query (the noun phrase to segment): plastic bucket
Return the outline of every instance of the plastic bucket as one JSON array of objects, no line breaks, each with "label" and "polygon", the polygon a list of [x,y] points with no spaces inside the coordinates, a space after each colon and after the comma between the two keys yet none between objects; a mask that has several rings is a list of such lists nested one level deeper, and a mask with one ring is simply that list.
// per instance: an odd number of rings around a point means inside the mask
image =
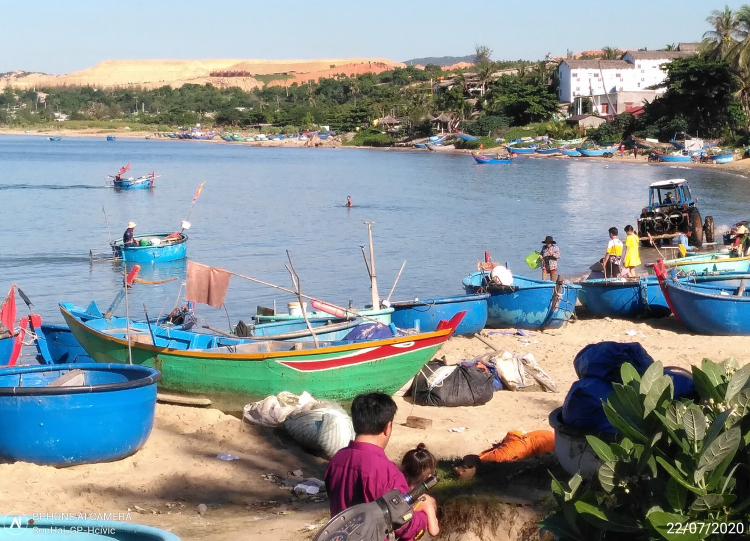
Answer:
[{"label": "plastic bucket", "polygon": [[155,237],[150,239],[150,245],[155,246],[159,246],[161,243],[161,239]]},{"label": "plastic bucket", "polygon": [[304,310],[306,313],[307,307],[307,302],[302,303],[302,308],[299,302],[288,302],[288,311],[289,315],[302,317]]},{"label": "plastic bucket", "polygon": [[148,246],[150,245],[150,241],[145,239],[141,239],[139,243],[140,246]]},{"label": "plastic bucket", "polygon": [[535,251],[526,256],[525,260],[528,266],[533,270],[539,268],[541,261],[539,257],[541,254]]}]

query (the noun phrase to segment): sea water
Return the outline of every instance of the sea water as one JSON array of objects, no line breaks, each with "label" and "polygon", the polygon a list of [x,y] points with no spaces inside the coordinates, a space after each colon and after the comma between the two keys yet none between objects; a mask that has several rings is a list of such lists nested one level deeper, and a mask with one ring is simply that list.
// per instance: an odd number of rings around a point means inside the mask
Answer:
[{"label": "sea water", "polygon": [[[713,215],[718,229],[748,217],[749,180],[715,170],[673,168],[600,161],[518,158],[510,165],[477,165],[469,155],[423,151],[289,148],[258,148],[240,144],[156,139],[107,141],[102,138],[65,137],[56,143],[41,137],[0,136],[0,293],[4,294],[13,282],[22,287],[46,322],[61,322],[58,301],[84,306],[93,300],[106,309],[122,285],[123,264],[90,259],[90,251],[108,253],[110,239],[121,237],[129,220],[137,223],[136,234],[178,231],[189,214],[189,259],[290,288],[288,251],[303,293],[335,304],[361,306],[371,301],[370,282],[361,247],[368,251],[367,221],[372,222],[376,272],[381,299],[387,297],[404,260],[405,268],[392,294],[391,301],[462,293],[461,280],[489,250],[494,260],[507,264],[513,272],[540,277],[523,261],[530,252],[540,249],[545,236],[552,235],[561,249],[560,275],[579,275],[604,254],[610,226],[634,225],[654,180],[688,178],[702,216]],[[183,302],[185,261],[142,267],[141,278],[152,281],[178,279],[158,285],[137,284],[129,293],[128,311],[133,318],[162,315]],[[233,276],[223,310],[199,305],[198,316],[214,327],[226,330],[240,319],[250,321],[258,305],[282,308],[297,297]],[[154,190],[115,191],[104,180],[128,162],[134,176],[157,172]],[[194,207],[191,202],[201,181],[206,184]],[[345,207],[347,195],[352,197],[354,207]]]}]

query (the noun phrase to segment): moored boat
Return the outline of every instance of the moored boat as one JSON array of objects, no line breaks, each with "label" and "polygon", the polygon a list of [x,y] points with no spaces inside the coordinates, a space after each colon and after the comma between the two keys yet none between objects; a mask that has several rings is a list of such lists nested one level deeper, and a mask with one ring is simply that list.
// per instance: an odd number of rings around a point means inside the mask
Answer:
[{"label": "moored boat", "polygon": [[574,148],[562,147],[561,146],[560,151],[563,155],[571,157],[579,157],[583,155],[577,150]]},{"label": "moored boat", "polygon": [[583,144],[587,137],[583,137],[581,138],[573,139],[569,140],[549,139],[550,144],[555,145],[561,147],[565,146],[569,146],[574,147]]},{"label": "moored boat", "polygon": [[447,145],[427,143],[425,145],[427,149],[431,150],[432,151],[446,151],[453,150],[455,149],[455,145]]},{"label": "moored boat", "polygon": [[561,150],[559,148],[555,147],[556,148],[538,148],[536,149],[536,153],[542,155],[556,155],[561,153]]},{"label": "moored boat", "polygon": [[109,141],[114,141],[116,140],[116,136],[114,135],[107,135],[106,140]]},{"label": "moored boat", "polygon": [[115,460],[131,455],[140,449],[146,441],[152,429],[156,400],[156,383],[160,378],[159,371],[153,368],[120,364],[78,364],[74,365],[40,366],[18,366],[0,369],[0,421],[4,429],[0,433],[0,454],[3,458],[45,465],[66,466]]},{"label": "moored boat", "polygon": [[[735,273],[743,273],[750,272],[750,256],[732,256],[732,254],[727,252],[715,252],[711,253],[699,254],[664,261],[665,266],[669,269],[673,268],[686,274],[691,273],[695,274],[724,273],[730,272]],[[649,273],[654,274],[655,270],[654,265],[648,265]]]},{"label": "moored boat", "polygon": [[134,239],[139,241],[140,246],[124,246],[122,238],[110,242],[114,257],[126,262],[145,263],[173,261],[185,258],[187,249],[187,235],[180,232],[174,233],[156,233],[135,235]]},{"label": "moored boat", "polygon": [[684,153],[668,154],[657,151],[652,149],[651,155],[655,157],[658,161],[669,163],[682,163],[695,162],[696,158],[688,153]]},{"label": "moored boat", "polygon": [[588,157],[605,157],[609,158],[613,156],[619,146],[620,145],[616,145],[611,147],[576,147],[575,151],[578,151],[581,156]]},{"label": "moored boat", "polygon": [[60,136],[49,136],[48,139],[50,141],[59,141],[63,138]]},{"label": "moored boat", "polygon": [[580,282],[583,299],[587,308],[595,315],[599,317],[621,317],[630,318],[640,316],[662,317],[667,316],[671,313],[660,287],[658,279],[654,276],[626,279],[622,278],[610,279],[588,279]]},{"label": "moored boat", "polygon": [[532,145],[525,147],[517,147],[508,145],[506,148],[507,152],[514,154],[534,154],[537,148],[537,145]]},{"label": "moored boat", "polygon": [[178,392],[232,395],[266,396],[286,391],[298,394],[307,391],[319,398],[348,399],[367,391],[395,392],[424,366],[438,349],[453,333],[464,314],[458,314],[449,322],[441,322],[437,331],[364,341],[321,343],[317,349],[312,342],[252,341],[177,331],[171,331],[168,336],[155,335],[154,342],[127,341],[123,328],[115,328],[109,321],[101,319],[84,322],[72,315],[69,304],[61,304],[60,308],[64,319],[79,342],[97,362],[127,363],[131,351],[133,364],[159,367],[162,373],[161,388]]},{"label": "moored boat", "polygon": [[468,294],[445,297],[437,297],[394,302],[391,305],[395,310],[391,316],[391,320],[398,328],[407,329],[420,329],[424,332],[431,332],[436,330],[440,320],[449,320],[459,312],[466,311],[465,315],[455,331],[455,335],[472,335],[480,331],[485,327],[488,315],[487,308],[487,302],[490,296],[489,294]]},{"label": "moored boat", "polygon": [[456,134],[461,140],[466,141],[474,141],[479,140],[479,137],[474,136],[462,133],[461,134],[460,132]]},{"label": "moored boat", "polygon": [[466,293],[489,293],[487,327],[508,327],[535,330],[549,328],[560,328],[574,313],[577,295],[582,286],[563,282],[560,278],[555,282],[531,278],[514,274],[512,285],[506,286],[493,283],[489,278],[489,272],[479,271],[470,274],[462,280]]},{"label": "moored boat", "polygon": [[[375,309],[370,308],[360,309],[351,309],[343,318],[339,318],[338,321],[359,317],[363,317],[370,321],[376,321],[387,325],[391,323],[391,316],[394,311],[393,307],[386,307]],[[286,314],[281,313],[265,315],[266,314],[259,314],[253,317],[257,323],[281,322],[286,321],[300,322],[305,323],[298,303],[292,303],[292,307],[296,304],[295,310],[290,309],[290,313]],[[307,310],[307,302],[304,307],[307,318],[310,322],[320,321],[324,322],[335,320],[335,316],[328,312]]]},{"label": "moored boat", "polygon": [[472,152],[471,155],[476,161],[477,163],[482,164],[508,164],[512,163],[512,159],[509,155],[507,158],[502,158],[498,157],[494,158],[478,155]]}]

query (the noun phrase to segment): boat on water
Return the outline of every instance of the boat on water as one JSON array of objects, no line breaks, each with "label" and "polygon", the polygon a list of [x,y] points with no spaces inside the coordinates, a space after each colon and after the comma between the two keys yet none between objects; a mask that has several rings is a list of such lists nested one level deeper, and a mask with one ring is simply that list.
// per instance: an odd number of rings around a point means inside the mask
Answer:
[{"label": "boat on water", "polygon": [[[745,273],[750,272],[750,256],[735,256],[730,252],[712,252],[714,253],[697,254],[675,259],[664,260],[664,265],[669,269],[673,268],[678,271],[684,274],[696,274],[725,273],[729,272],[736,273]],[[650,274],[655,274],[655,265],[647,265]]]},{"label": "boat on water", "polygon": [[480,164],[508,164],[512,163],[512,159],[510,156],[502,158],[498,157],[493,158],[476,154],[475,155],[472,151],[471,156]]},{"label": "boat on water", "polygon": [[474,141],[479,140],[479,137],[474,136],[462,133],[459,132],[455,134],[462,140],[465,141]]},{"label": "boat on water", "polygon": [[59,141],[63,138],[60,136],[49,136],[48,139],[50,141]]},{"label": "boat on water", "polygon": [[60,309],[65,321],[78,341],[98,363],[128,363],[131,358],[133,364],[159,368],[162,374],[161,387],[171,391],[217,395],[239,395],[266,396],[285,391],[299,394],[306,390],[317,397],[338,400],[348,399],[364,392],[379,391],[391,394],[400,388],[428,362],[437,350],[454,332],[464,314],[459,312],[451,321],[441,322],[435,332],[393,336],[385,339],[320,343],[317,349],[313,342],[254,341],[179,331],[160,331],[154,328],[154,334],[128,341],[121,318],[91,320],[84,322],[75,316],[72,305],[62,302]]},{"label": "boat on water", "polygon": [[154,233],[137,235],[133,238],[139,242],[139,246],[124,246],[122,238],[114,240],[110,244],[115,259],[120,259],[126,262],[141,263],[148,263],[172,261],[186,258],[188,236],[181,232],[173,233]]},{"label": "boat on water", "polygon": [[750,293],[746,288],[746,279],[741,279],[739,286],[734,279],[730,283],[719,281],[701,283],[677,279],[674,272],[667,273],[667,269],[657,263],[657,275],[663,287],[665,297],[674,314],[687,328],[696,333],[712,335],[750,335]]},{"label": "boat on water", "polygon": [[0,436],[0,456],[8,460],[17,460],[41,465],[64,466],[117,460],[136,453],[145,443],[152,429],[156,402],[156,384],[160,378],[160,372],[152,367],[99,363],[49,366],[19,366],[0,368],[0,416],[3,426]]},{"label": "boat on water", "polygon": [[430,143],[426,143],[425,145],[427,149],[431,150],[432,151],[446,151],[453,150],[455,149],[455,145],[449,144],[451,145],[434,144]]},{"label": "boat on water", "polygon": [[507,152],[514,154],[534,154],[537,148],[537,145],[532,145],[525,147],[519,147],[508,145],[506,147]]},{"label": "boat on water", "polygon": [[582,286],[565,282],[559,278],[557,282],[541,280],[513,274],[511,285],[496,284],[491,280],[489,272],[482,270],[467,275],[463,280],[464,289],[468,294],[487,293],[491,296],[487,301],[488,305],[487,327],[514,328],[537,330],[562,327],[574,313],[578,292]]},{"label": "boat on water", "polygon": [[116,140],[116,136],[114,135],[107,135],[106,140],[109,141],[114,141]]},{"label": "boat on water", "polygon": [[153,172],[149,175],[145,175],[135,178],[132,177],[128,178],[113,179],[112,183],[115,188],[124,190],[129,189],[146,189],[153,188],[155,179],[161,177],[161,175],[157,176]]},{"label": "boat on water", "polygon": [[563,155],[571,157],[579,157],[583,155],[577,150],[578,149],[565,147],[560,147],[560,151]]},{"label": "boat on water", "polygon": [[449,320],[459,312],[463,311],[467,312],[453,334],[460,335],[472,335],[482,330],[486,324],[488,315],[487,304],[490,294],[469,294],[444,297],[436,297],[393,302],[391,305],[395,310],[391,316],[391,321],[397,328],[406,329],[416,329],[425,332],[435,332],[440,321]]},{"label": "boat on water", "polygon": [[561,152],[560,148],[556,147],[541,148],[541,147],[536,149],[536,153],[542,155],[556,155],[561,153]]}]

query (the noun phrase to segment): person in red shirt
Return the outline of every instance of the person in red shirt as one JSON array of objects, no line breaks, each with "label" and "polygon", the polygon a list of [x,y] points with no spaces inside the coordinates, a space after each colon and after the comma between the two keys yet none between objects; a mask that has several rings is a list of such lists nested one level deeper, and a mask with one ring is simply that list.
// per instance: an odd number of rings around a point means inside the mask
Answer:
[{"label": "person in red shirt", "polygon": [[[384,450],[388,443],[392,432],[397,406],[391,397],[382,393],[370,393],[357,396],[352,403],[351,409],[353,425],[356,436],[349,446],[337,452],[331,460],[326,470],[324,479],[329,500],[331,517],[348,508],[358,504],[374,501],[393,489],[399,489],[403,494],[410,490],[404,475],[394,463],[386,457]],[[435,500],[430,495],[425,495],[412,520],[394,532],[397,539],[409,541],[415,538],[420,531],[427,530],[433,537],[439,534]]]}]

